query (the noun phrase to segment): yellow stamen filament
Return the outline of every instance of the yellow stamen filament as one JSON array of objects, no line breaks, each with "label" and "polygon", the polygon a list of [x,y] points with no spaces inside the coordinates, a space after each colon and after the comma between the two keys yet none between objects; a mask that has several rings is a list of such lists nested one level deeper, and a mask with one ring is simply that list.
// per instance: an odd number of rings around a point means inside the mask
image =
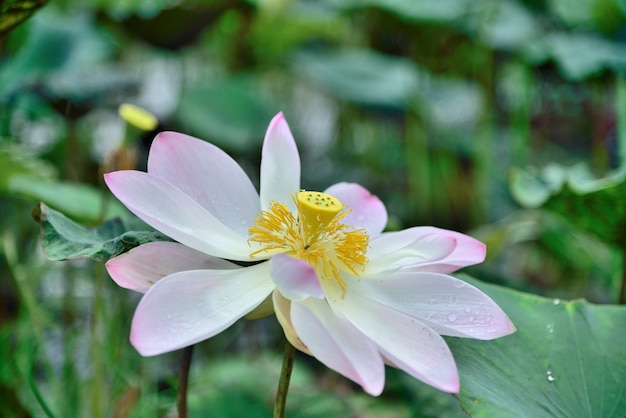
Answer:
[{"label": "yellow stamen filament", "polygon": [[344,210],[340,201],[325,193],[301,191],[293,199],[297,209],[296,216],[283,203],[271,202],[269,210],[260,213],[249,231],[251,237],[249,241],[261,244],[262,248],[252,253],[252,258],[261,254],[268,256],[280,253],[284,253],[307,262],[315,269],[318,276],[323,280],[334,279],[343,292],[348,287],[341,275],[341,270],[357,275],[367,262],[366,254],[369,241],[369,237],[364,229],[355,230],[352,226],[341,222],[349,212]]}]

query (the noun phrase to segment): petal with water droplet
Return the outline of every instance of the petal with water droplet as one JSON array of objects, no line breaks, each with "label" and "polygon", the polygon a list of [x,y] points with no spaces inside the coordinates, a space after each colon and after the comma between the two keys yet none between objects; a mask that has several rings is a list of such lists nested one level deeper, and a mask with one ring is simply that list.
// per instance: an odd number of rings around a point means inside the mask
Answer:
[{"label": "petal with water droplet", "polygon": [[228,270],[195,270],[176,273],[166,277],[158,282],[144,295],[137,308],[131,326],[131,342],[142,356],[151,356],[175,350],[209,338],[224,330],[259,305],[272,291],[275,287],[269,276],[269,263],[262,263],[257,265],[240,269]]},{"label": "petal with water droplet", "polygon": [[508,317],[494,301],[478,289],[466,282],[464,286],[458,287],[459,279],[446,275],[434,273],[398,271],[387,276],[382,280],[377,280],[377,276],[363,278],[359,281],[349,284],[349,288],[361,294],[420,320],[440,334],[445,335],[489,340],[510,334],[516,330]]}]

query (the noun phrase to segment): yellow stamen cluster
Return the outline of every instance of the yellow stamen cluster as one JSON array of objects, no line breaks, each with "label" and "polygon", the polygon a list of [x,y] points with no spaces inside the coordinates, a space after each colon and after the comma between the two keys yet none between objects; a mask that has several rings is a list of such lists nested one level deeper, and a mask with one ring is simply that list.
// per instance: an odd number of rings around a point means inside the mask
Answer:
[{"label": "yellow stamen cluster", "polygon": [[252,258],[260,254],[269,255],[284,253],[302,260],[311,265],[322,280],[334,279],[344,292],[347,286],[341,275],[341,271],[347,271],[358,276],[358,272],[367,262],[366,254],[369,241],[369,237],[364,229],[354,230],[351,225],[344,224],[342,221],[349,212],[343,210],[343,206],[339,200],[325,193],[301,191],[293,199],[297,209],[296,217],[283,203],[272,202],[269,209],[259,214],[253,226],[249,228],[250,242],[260,243],[262,248],[252,253]]}]

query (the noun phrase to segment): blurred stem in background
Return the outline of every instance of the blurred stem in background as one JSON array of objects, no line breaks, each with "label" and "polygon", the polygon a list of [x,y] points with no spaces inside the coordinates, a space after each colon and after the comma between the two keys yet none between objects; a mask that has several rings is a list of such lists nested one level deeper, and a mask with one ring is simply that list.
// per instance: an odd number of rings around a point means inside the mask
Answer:
[{"label": "blurred stem in background", "polygon": [[422,112],[418,103],[415,111],[407,111],[406,118],[405,137],[404,141],[405,145],[405,152],[407,176],[407,197],[409,210],[409,214],[422,222],[427,223],[431,218],[432,209],[431,190],[431,173],[430,154],[427,128],[422,116]]},{"label": "blurred stem in background", "polygon": [[[48,321],[43,310],[40,310],[31,286],[28,282],[28,274],[24,264],[19,260],[18,251],[18,243],[14,229],[6,228],[2,235],[2,252],[5,257],[9,271],[14,282],[23,305],[22,315],[26,315],[29,326],[27,330],[28,336],[18,335],[20,341],[29,341],[32,346],[27,349],[32,353],[27,360],[26,369],[22,371],[27,377],[32,393],[47,417],[55,417],[37,385],[45,379],[54,376],[52,366],[48,358],[45,354],[46,340],[44,330]],[[35,381],[34,373],[37,366],[42,367],[45,378]],[[19,357],[12,360],[19,362]]]},{"label": "blurred stem in background", "polygon": [[517,61],[510,66],[513,73],[511,77],[515,83],[513,96],[510,104],[511,108],[510,125],[510,152],[512,165],[522,167],[526,165],[528,161],[531,131],[531,123],[532,97],[535,86],[533,76],[532,68],[525,63]]},{"label": "blurred stem in background", "polygon": [[621,168],[626,169],[626,75],[618,75],[616,82],[616,103],[617,135],[617,151],[619,166]]},{"label": "blurred stem in background", "polygon": [[[616,110],[617,140],[617,151],[619,170],[626,170],[626,76],[622,74],[616,75],[616,102],[615,106]],[[622,281],[619,296],[619,304],[626,304],[626,237],[624,237],[618,245],[621,245],[622,263]],[[622,234],[624,234],[624,228],[622,228]]]},{"label": "blurred stem in background", "polygon": [[494,141],[496,123],[495,112],[496,108],[494,78],[495,74],[494,67],[494,52],[491,51],[482,55],[473,65],[474,77],[478,84],[483,86],[484,96],[484,109],[480,118],[472,150],[472,157],[475,164],[476,180],[474,184],[475,190],[475,197],[472,203],[474,211],[469,212],[475,214],[472,220],[477,224],[485,222],[490,216],[490,208],[489,203],[492,198],[492,187],[497,180],[494,176],[494,158],[496,158],[495,139]]}]

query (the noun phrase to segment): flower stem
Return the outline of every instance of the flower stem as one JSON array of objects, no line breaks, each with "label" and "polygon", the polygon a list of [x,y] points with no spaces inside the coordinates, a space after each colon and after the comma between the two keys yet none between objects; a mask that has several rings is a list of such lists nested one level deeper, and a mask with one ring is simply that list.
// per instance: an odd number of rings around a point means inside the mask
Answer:
[{"label": "flower stem", "polygon": [[295,357],[295,347],[288,342],[287,341],[284,355],[282,368],[277,391],[274,409],[274,418],[284,418],[286,400]]},{"label": "flower stem", "polygon": [[194,345],[186,347],[182,350],[182,355],[179,368],[179,385],[177,393],[177,402],[178,418],[187,418],[187,398],[188,380]]}]

